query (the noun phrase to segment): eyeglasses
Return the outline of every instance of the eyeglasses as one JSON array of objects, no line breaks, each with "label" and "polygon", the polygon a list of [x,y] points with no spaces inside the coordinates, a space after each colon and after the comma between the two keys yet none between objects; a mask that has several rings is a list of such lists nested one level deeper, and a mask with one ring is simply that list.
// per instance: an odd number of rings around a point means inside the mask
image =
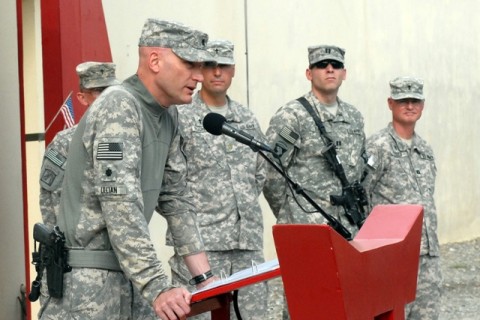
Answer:
[{"label": "eyeglasses", "polygon": [[344,64],[338,61],[334,60],[322,60],[311,65],[310,68],[311,69],[313,68],[324,69],[328,67],[328,65],[331,65],[333,69],[342,69],[344,68]]}]

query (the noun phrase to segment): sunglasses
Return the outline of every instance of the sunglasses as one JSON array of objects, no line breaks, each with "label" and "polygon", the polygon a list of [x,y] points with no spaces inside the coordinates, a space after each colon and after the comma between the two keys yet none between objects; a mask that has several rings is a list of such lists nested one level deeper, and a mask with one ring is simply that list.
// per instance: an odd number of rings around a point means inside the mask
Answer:
[{"label": "sunglasses", "polygon": [[204,68],[214,68],[219,67],[221,69],[226,68],[231,66],[232,65],[222,64],[218,64],[215,62],[207,61],[209,62],[204,62],[203,65]]},{"label": "sunglasses", "polygon": [[313,68],[324,69],[328,67],[328,65],[331,65],[333,69],[342,69],[344,68],[344,64],[338,61],[334,60],[321,60],[323,61],[315,62],[317,63],[311,65],[311,69]]}]

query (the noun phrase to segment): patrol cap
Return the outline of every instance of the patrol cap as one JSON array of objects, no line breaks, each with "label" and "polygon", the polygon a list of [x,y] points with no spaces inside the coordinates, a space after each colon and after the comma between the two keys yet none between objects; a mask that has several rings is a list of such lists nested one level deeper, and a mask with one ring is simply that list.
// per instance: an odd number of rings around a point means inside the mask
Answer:
[{"label": "patrol cap", "polygon": [[233,43],[227,40],[216,40],[207,42],[207,50],[211,55],[217,64],[231,65],[235,65],[234,56],[234,47]]},{"label": "patrol cap", "polygon": [[208,41],[208,35],[200,31],[192,29],[189,27],[178,22],[150,18],[145,21],[139,41],[139,47],[156,47],[171,48],[174,53],[182,59],[191,62],[199,62],[214,61],[206,50],[206,46]]},{"label": "patrol cap", "polygon": [[318,45],[316,46],[312,46],[308,47],[308,52],[309,64],[312,65],[320,61],[327,60],[333,60],[338,61],[344,63],[345,50],[341,48],[335,46],[327,45]]},{"label": "patrol cap", "polygon": [[390,81],[391,95],[391,99],[398,100],[407,98],[411,98],[420,100],[424,100],[423,89],[423,80],[418,78],[410,77],[398,77]]},{"label": "patrol cap", "polygon": [[115,72],[116,66],[114,63],[106,62],[85,62],[80,64],[76,66],[76,71],[80,81],[80,86],[87,89],[96,88],[107,87],[113,85],[120,84],[120,81],[116,77]]}]

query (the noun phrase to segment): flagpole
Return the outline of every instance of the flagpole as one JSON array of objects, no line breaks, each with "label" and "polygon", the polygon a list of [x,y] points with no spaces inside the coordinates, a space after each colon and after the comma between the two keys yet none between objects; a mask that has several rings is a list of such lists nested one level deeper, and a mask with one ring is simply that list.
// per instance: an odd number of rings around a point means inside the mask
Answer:
[{"label": "flagpole", "polygon": [[63,106],[67,101],[70,97],[72,95],[73,91],[70,91],[69,95],[67,97],[61,105],[57,112],[45,130],[45,134],[47,132],[59,114],[60,113]]}]

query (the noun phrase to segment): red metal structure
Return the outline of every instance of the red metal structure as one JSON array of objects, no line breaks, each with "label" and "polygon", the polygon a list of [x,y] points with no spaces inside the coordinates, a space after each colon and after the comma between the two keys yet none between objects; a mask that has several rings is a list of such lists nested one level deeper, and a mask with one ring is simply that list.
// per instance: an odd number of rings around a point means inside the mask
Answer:
[{"label": "red metal structure", "polygon": [[[111,62],[112,58],[103,9],[101,0],[50,0],[41,2],[43,73],[44,97],[45,129],[49,125],[63,102],[71,91],[78,92],[78,80],[75,69],[80,62],[93,61]],[[63,129],[63,118],[59,115],[45,134],[45,143],[49,143],[57,132]],[[73,99],[75,120],[77,123],[85,111],[77,101]]]}]

